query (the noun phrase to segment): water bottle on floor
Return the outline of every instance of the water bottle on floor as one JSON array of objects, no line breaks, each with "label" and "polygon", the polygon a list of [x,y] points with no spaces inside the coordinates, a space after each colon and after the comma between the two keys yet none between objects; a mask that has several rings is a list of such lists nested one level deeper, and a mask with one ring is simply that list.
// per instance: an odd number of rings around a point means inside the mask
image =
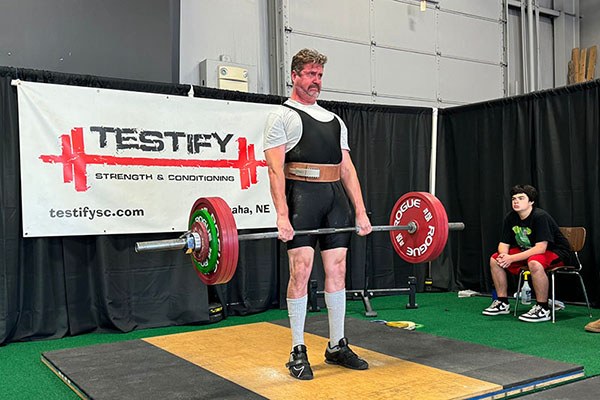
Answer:
[{"label": "water bottle on floor", "polygon": [[531,303],[531,288],[528,282],[528,278],[531,272],[527,271],[526,270],[523,274],[524,282],[521,289],[521,303],[525,305],[527,305]]}]

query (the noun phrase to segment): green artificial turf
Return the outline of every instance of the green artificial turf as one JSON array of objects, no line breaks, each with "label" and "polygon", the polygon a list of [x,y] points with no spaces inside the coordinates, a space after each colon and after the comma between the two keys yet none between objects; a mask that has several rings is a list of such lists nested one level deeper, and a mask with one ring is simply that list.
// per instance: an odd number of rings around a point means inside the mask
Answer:
[{"label": "green artificial turf", "polygon": [[[349,301],[347,307],[347,316],[366,320],[413,321],[421,326],[416,330],[439,336],[475,343],[569,363],[583,365],[587,376],[600,375],[600,359],[596,354],[600,335],[583,331],[589,320],[586,307],[569,305],[557,314],[557,322],[553,324],[549,322],[533,324],[521,322],[511,314],[493,317],[481,316],[481,310],[490,304],[490,297],[458,298],[457,293],[419,293],[417,297],[418,309],[406,309],[407,296],[394,296],[376,297],[371,300],[372,307],[379,315],[375,318],[364,317],[364,307],[361,300]],[[79,399],[77,395],[40,361],[42,352],[164,335],[250,323],[288,318],[286,310],[270,310],[265,312],[243,317],[235,316],[211,325],[171,327],[141,330],[128,333],[94,333],[60,339],[13,343],[0,347],[0,399]],[[593,310],[595,320],[600,312]],[[523,305],[520,310],[524,312],[528,309]],[[309,313],[310,318],[317,313]]]}]

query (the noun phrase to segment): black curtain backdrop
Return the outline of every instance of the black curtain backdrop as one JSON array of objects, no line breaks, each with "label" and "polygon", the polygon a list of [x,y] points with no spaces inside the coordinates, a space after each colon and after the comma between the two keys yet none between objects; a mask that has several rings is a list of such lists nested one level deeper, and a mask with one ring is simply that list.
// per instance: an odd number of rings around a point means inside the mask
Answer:
[{"label": "black curtain backdrop", "polygon": [[[450,214],[460,215],[467,227],[455,244],[452,240],[445,253],[452,253],[456,263],[448,273],[453,275],[457,288],[492,292],[492,282],[489,270],[489,256],[497,249],[503,216],[510,210],[509,188],[518,183],[531,183],[540,191],[538,205],[551,213],[560,226],[586,226],[588,236],[586,245],[581,255],[584,266],[583,275],[591,300],[598,304],[600,292],[598,275],[600,236],[600,210],[598,161],[600,154],[599,144],[600,124],[599,80],[584,84],[489,102],[440,110],[438,149],[437,186],[438,194]],[[576,278],[561,277],[557,284],[557,297],[562,300],[578,302],[585,301]]]},{"label": "black curtain backdrop", "polygon": [[[197,278],[187,255],[178,252],[136,254],[134,250],[135,242],[172,238],[174,233],[156,234],[88,236],[49,238],[22,238],[18,119],[16,88],[10,85],[12,79],[61,84],[187,96],[191,86],[112,79],[15,68],[0,67],[0,344],[39,338],[55,338],[99,330],[122,331],[179,324],[200,324],[209,322],[209,302],[226,304],[225,313],[247,314],[285,305],[285,288],[288,273],[285,246],[274,240],[240,242],[240,259],[235,276],[228,284],[208,288]],[[372,212],[373,224],[387,224],[392,206],[403,192],[428,189],[431,110],[422,108],[361,105],[323,101],[323,106],[339,114],[348,124],[353,158],[360,177],[367,206]],[[399,259],[392,250],[386,233],[373,238],[373,251],[366,251],[366,238],[354,238],[349,256],[348,289],[363,288],[366,275],[371,289],[406,287],[409,275],[417,275],[423,281],[423,266],[411,266]],[[281,104],[285,98],[220,90],[195,86],[194,96],[226,100]],[[322,283],[322,270],[316,262],[315,277]],[[187,214],[191,205],[182,204],[181,211]]]}]

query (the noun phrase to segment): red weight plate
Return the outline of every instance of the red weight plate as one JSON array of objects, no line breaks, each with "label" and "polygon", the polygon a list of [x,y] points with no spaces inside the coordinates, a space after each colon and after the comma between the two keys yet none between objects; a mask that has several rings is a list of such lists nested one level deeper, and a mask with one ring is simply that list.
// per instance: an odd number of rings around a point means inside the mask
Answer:
[{"label": "red weight plate", "polygon": [[219,222],[218,226],[220,237],[220,244],[219,263],[218,267],[222,270],[214,284],[228,283],[236,272],[239,250],[239,243],[237,239],[237,230],[234,218],[230,208],[224,200],[220,198],[211,198],[211,203],[218,218]]},{"label": "red weight plate", "polygon": [[225,201],[220,198],[215,198],[219,200],[215,202],[214,207],[221,219],[222,230],[221,235],[222,244],[221,253],[221,257],[226,258],[224,261],[224,265],[220,283],[226,283],[230,281],[235,273],[237,268],[239,253],[239,242],[236,224],[231,209]]},{"label": "red weight plate", "polygon": [[212,207],[211,210],[211,215],[215,222],[217,228],[219,240],[219,248],[217,268],[210,278],[211,285],[220,284],[228,282],[231,276],[231,270],[232,268],[230,255],[231,251],[230,244],[231,246],[230,236],[228,232],[229,226],[229,219],[227,216],[231,214],[230,208],[226,208],[224,212],[221,208],[221,199],[211,198],[210,201]]},{"label": "red weight plate", "polygon": [[217,226],[219,231],[220,243],[219,261],[217,268],[221,271],[218,275],[218,279],[215,279],[213,284],[219,284],[229,282],[233,276],[237,267],[238,256],[239,252],[239,243],[237,237],[237,230],[234,218],[230,208],[224,200],[217,197],[209,198],[213,209],[215,218],[218,222]]},{"label": "red weight plate", "polygon": [[[214,271],[209,273],[204,273],[195,268],[198,275],[203,282],[208,285],[214,285],[228,282],[235,272],[237,265],[239,251],[237,237],[237,230],[231,210],[225,201],[218,197],[210,197],[208,198],[200,198],[195,202],[190,214],[190,221],[194,215],[209,215],[210,220],[208,225],[214,228],[214,236],[208,231],[209,241],[209,248],[217,250],[217,257]],[[217,246],[214,246],[216,240]]]},{"label": "red weight plate", "polygon": [[412,234],[404,230],[390,231],[390,236],[394,249],[403,260],[415,264],[431,261],[440,255],[447,241],[448,233],[448,222],[447,215],[443,206],[439,200],[431,194],[426,192],[409,192],[402,196],[393,207],[390,217],[390,225],[407,225],[413,221],[417,226],[417,231]]},{"label": "red weight plate", "polygon": [[447,214],[445,208],[439,199],[431,194],[427,193],[428,195],[432,197],[431,201],[434,207],[435,213],[438,218],[437,230],[439,234],[439,236],[436,241],[438,246],[435,252],[437,254],[432,260],[440,256],[446,246],[448,238],[449,233],[448,220]]}]

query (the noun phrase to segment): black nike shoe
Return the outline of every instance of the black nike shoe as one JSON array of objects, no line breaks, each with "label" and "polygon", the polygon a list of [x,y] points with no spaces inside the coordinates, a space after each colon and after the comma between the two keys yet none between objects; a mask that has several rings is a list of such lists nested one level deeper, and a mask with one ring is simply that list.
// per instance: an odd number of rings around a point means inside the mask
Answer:
[{"label": "black nike shoe", "polygon": [[328,344],[325,354],[325,363],[343,366],[347,368],[358,370],[364,370],[368,369],[368,363],[353,352],[349,347],[347,338],[342,338],[339,342],[339,344],[333,348]]},{"label": "black nike shoe", "polygon": [[313,379],[313,373],[308,360],[307,354],[307,350],[305,345],[296,345],[290,355],[289,362],[285,365],[289,370],[291,376],[297,379],[304,380],[309,380]]}]

